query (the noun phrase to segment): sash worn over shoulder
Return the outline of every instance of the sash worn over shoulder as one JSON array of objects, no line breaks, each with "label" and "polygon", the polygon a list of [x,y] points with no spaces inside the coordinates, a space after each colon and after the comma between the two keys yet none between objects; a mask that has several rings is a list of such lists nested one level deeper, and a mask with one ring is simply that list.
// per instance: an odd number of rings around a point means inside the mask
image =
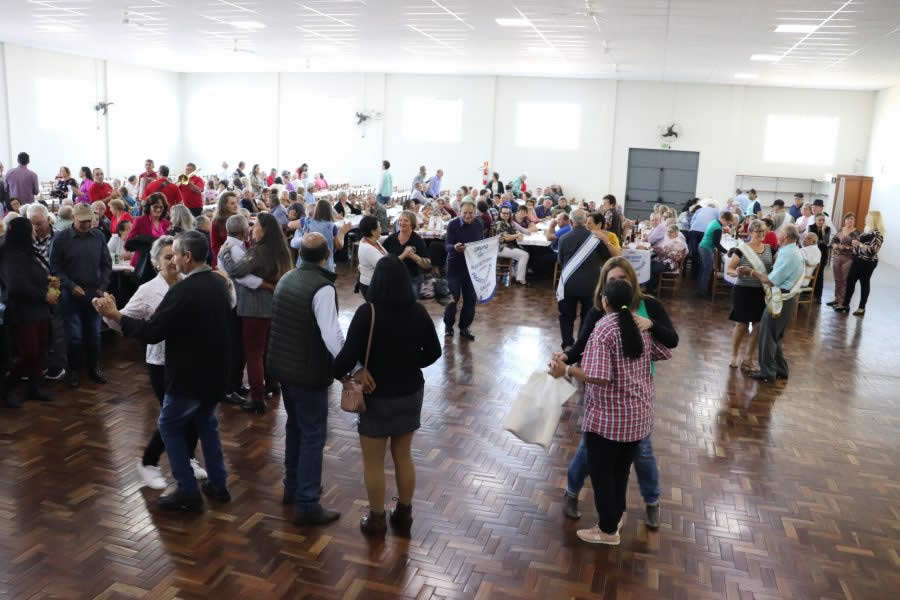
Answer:
[{"label": "sash worn over shoulder", "polygon": [[591,234],[586,239],[571,258],[562,270],[558,284],[556,294],[557,300],[560,301],[564,299],[564,291],[566,282],[571,276],[584,262],[601,242],[595,235]]}]

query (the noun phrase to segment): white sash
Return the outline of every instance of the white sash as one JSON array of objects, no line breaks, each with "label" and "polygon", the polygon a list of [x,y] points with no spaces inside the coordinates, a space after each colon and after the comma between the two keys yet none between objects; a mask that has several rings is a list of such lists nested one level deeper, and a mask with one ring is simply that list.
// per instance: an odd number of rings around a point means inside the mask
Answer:
[{"label": "white sash", "polygon": [[565,285],[570,276],[578,269],[591,254],[599,243],[601,243],[599,239],[591,233],[574,254],[563,269],[558,284],[556,294],[557,300],[560,301],[564,299],[564,291]]},{"label": "white sash", "polygon": [[747,244],[742,242],[738,248],[751,265],[753,269],[765,275],[766,271],[764,264],[761,260],[756,252]]}]

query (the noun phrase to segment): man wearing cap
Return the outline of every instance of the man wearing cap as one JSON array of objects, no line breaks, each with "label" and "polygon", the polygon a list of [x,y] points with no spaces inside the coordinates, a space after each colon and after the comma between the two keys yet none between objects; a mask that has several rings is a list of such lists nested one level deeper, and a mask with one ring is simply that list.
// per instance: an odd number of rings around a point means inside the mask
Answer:
[{"label": "man wearing cap", "polygon": [[812,218],[807,221],[806,228],[808,230],[810,225],[814,225],[817,214],[825,214],[825,225],[831,229],[831,231],[837,231],[829,216],[824,210],[824,201],[821,199],[817,199],[813,201],[812,208]]},{"label": "man wearing cap", "polygon": [[804,202],[804,194],[799,192],[794,194],[793,205],[789,208],[789,212],[795,223],[802,215],[802,209]]},{"label": "man wearing cap", "polygon": [[785,209],[785,202],[781,199],[776,199],[773,203],[773,208],[771,217],[775,225],[776,232],[785,223],[792,223],[794,219],[792,217]]},{"label": "man wearing cap", "polygon": [[74,209],[74,222],[72,227],[55,234],[50,253],[51,270],[59,277],[62,291],[63,318],[67,328],[68,346],[68,384],[74,388],[80,384],[79,369],[85,358],[89,376],[97,383],[107,383],[99,368],[100,338],[100,317],[90,304],[93,298],[102,296],[109,284],[111,273],[111,259],[103,233],[97,229],[92,229],[93,213],[90,204],[78,204]]}]

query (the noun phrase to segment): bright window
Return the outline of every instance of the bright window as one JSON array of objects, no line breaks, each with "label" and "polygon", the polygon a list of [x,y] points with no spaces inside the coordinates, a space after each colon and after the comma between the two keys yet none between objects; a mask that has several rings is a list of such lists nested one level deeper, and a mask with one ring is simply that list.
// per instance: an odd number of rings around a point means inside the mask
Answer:
[{"label": "bright window", "polygon": [[461,141],[462,117],[462,99],[443,99],[411,96],[404,98],[402,108],[402,124],[401,131],[404,138],[410,140],[450,143],[457,143]]},{"label": "bright window", "polygon": [[515,144],[522,148],[533,148],[557,150],[578,150],[580,146],[581,118],[581,105],[570,103],[553,103],[521,102],[517,105],[515,137]]},{"label": "bright window", "polygon": [[774,163],[813,165],[832,165],[835,157],[839,124],[839,117],[770,114],[767,118],[763,158],[765,162]]}]

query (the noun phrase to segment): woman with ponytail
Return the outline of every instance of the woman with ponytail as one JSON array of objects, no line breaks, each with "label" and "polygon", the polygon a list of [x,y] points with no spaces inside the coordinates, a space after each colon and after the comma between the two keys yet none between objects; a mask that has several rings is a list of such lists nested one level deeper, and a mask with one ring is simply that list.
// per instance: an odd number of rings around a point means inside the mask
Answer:
[{"label": "woman with ponytail", "polygon": [[555,358],[551,366],[551,373],[557,376],[562,373],[584,383],[584,436],[598,519],[597,526],[577,531],[578,538],[589,543],[618,545],[620,541],[619,530],[624,520],[628,479],[632,463],[641,440],[650,435],[653,422],[654,383],[650,362],[671,358],[671,351],[651,335],[649,329],[639,326],[634,309],[635,290],[626,279],[605,281],[605,287],[597,286],[594,303],[596,308],[606,313],[597,323],[585,347],[580,367],[570,366]]}]

